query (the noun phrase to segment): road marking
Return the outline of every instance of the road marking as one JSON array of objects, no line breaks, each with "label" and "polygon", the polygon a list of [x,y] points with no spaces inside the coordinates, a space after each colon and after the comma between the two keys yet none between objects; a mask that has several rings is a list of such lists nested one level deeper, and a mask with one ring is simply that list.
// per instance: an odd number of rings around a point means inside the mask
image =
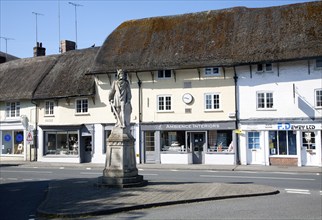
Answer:
[{"label": "road marking", "polygon": [[158,176],[158,174],[142,174],[145,176]]},{"label": "road marking", "polygon": [[315,181],[315,179],[298,178],[288,178],[272,177],[259,177],[243,176],[223,176],[207,175],[200,175],[200,177],[209,178],[233,178],[242,179],[240,178],[249,179],[267,179],[284,180],[293,180],[310,181]]},{"label": "road marking", "polygon": [[144,169],[137,169],[140,171],[144,171]]},{"label": "road marking", "polygon": [[85,175],[102,175],[102,173],[98,173],[96,172],[97,173],[93,172],[80,172],[80,174]]},{"label": "road marking", "polygon": [[86,170],[91,170],[90,166],[89,168],[86,168]]},{"label": "road marking", "polygon": [[322,196],[322,191],[320,191],[320,195]]},{"label": "road marking", "polygon": [[286,189],[284,190],[288,193],[299,194],[304,194],[308,195],[311,194],[309,190],[295,189]]},{"label": "road marking", "polygon": [[21,179],[24,181],[33,181],[33,179]]},{"label": "road marking", "polygon": [[66,169],[64,167],[60,167],[59,169]]},{"label": "road marking", "polygon": [[180,170],[172,169],[174,170],[169,170],[171,171],[176,172]]},{"label": "road marking", "polygon": [[44,174],[52,174],[52,172],[50,171],[29,171],[23,170],[19,171],[9,170],[3,170],[0,172],[15,173],[22,173],[20,172],[25,173],[34,173],[41,174],[39,173]]},{"label": "road marking", "polygon": [[9,180],[14,180],[15,181],[19,179],[17,178],[6,178]]}]

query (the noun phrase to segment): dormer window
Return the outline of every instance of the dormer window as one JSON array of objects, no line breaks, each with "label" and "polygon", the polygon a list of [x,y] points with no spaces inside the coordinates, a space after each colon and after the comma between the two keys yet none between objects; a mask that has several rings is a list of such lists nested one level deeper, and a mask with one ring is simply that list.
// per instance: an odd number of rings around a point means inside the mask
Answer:
[{"label": "dormer window", "polygon": [[273,68],[272,63],[267,63],[263,64],[258,64],[257,67],[257,72],[269,72],[273,71]]},{"label": "dormer window", "polygon": [[161,79],[171,78],[172,72],[171,70],[158,70],[158,78]]},{"label": "dormer window", "polygon": [[316,68],[322,68],[322,58],[318,58],[317,60],[316,58]]},{"label": "dormer window", "polygon": [[220,68],[218,67],[208,67],[204,69],[204,75],[207,76],[220,76],[221,74],[220,72]]}]

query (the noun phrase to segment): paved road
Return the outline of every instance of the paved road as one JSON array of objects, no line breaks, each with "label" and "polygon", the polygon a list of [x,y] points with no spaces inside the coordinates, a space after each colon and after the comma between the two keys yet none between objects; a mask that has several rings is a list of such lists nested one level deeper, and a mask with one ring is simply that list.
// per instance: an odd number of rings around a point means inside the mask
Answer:
[{"label": "paved road", "polygon": [[[317,218],[321,217],[321,175],[317,173],[271,172],[257,172],[241,171],[237,172],[227,171],[181,170],[176,170],[140,169],[139,172],[148,180],[183,182],[253,183],[273,186],[277,188],[282,192],[279,195],[246,199],[226,200],[182,205],[170,206],[163,208],[150,209],[110,216],[108,218],[118,218],[122,217],[129,218],[136,217],[144,219],[163,219],[167,217],[174,219],[219,218],[245,218],[253,216],[257,219],[263,217],[276,219],[278,217],[298,219]],[[49,181],[58,179],[81,178],[95,178],[101,175],[102,171],[100,168],[89,168],[83,167],[79,168],[59,167],[48,168],[36,167],[21,167],[10,166],[1,168],[0,182],[1,204],[0,210],[1,214],[1,219],[35,219],[35,212],[36,208],[44,198],[46,189]]]}]

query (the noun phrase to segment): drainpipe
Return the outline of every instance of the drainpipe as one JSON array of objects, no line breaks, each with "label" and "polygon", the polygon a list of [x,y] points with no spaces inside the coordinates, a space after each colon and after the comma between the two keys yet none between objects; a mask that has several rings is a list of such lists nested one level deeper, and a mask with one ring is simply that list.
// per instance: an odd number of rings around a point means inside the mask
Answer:
[{"label": "drainpipe", "polygon": [[[36,102],[32,100],[31,103],[35,105],[35,124],[34,139],[35,155],[34,161],[37,161],[38,151],[38,106]],[[31,158],[31,153],[30,156],[30,161],[32,161]],[[30,150],[31,152],[31,149]]]},{"label": "drainpipe", "polygon": [[139,88],[138,93],[139,101],[138,99],[139,111],[139,122],[138,126],[139,138],[139,163],[142,164],[142,155],[143,150],[141,146],[142,136],[141,131],[142,115],[142,82],[139,77],[137,72],[136,71],[136,76],[138,80],[138,86]]},{"label": "drainpipe", "polygon": [[[236,70],[236,68],[234,65],[234,77],[235,94],[235,118],[236,116],[235,124],[235,128],[238,129],[239,123],[239,119],[238,102],[239,98],[238,93],[238,88],[237,84],[238,78]],[[236,161],[237,165],[240,165],[240,157],[239,140],[239,134],[236,133]]]}]

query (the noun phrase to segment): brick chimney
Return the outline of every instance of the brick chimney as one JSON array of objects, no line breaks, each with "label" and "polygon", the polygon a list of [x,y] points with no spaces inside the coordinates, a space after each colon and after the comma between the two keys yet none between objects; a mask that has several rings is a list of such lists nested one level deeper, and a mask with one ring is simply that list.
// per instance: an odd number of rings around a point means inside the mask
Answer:
[{"label": "brick chimney", "polygon": [[37,42],[36,48],[35,46],[33,49],[33,51],[34,57],[43,56],[47,55],[46,54],[46,48],[42,47],[42,43],[41,42]]},{"label": "brick chimney", "polygon": [[62,40],[60,43],[60,52],[63,53],[64,53],[71,50],[75,50],[76,48],[76,43],[72,41],[66,40]]}]

